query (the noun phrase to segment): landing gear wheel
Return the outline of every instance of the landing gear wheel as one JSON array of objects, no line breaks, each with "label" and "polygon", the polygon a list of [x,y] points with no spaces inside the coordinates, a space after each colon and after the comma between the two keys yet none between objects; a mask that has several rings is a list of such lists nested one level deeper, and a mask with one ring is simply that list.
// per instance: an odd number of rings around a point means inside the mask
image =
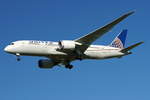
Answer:
[{"label": "landing gear wheel", "polygon": [[21,60],[20,57],[17,57],[17,61],[20,61]]},{"label": "landing gear wheel", "polygon": [[71,65],[67,68],[72,69],[73,67],[73,65]]},{"label": "landing gear wheel", "polygon": [[20,55],[19,53],[16,53],[17,61],[20,61],[21,60]]},{"label": "landing gear wheel", "polygon": [[69,65],[71,64],[64,66],[69,69],[72,69],[73,67],[73,65]]}]

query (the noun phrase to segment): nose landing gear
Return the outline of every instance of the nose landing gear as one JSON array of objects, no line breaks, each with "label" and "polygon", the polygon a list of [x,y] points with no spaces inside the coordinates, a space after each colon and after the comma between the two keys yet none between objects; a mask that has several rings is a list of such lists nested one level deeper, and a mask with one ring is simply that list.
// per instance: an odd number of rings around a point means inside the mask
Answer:
[{"label": "nose landing gear", "polygon": [[19,53],[16,53],[17,61],[20,61],[21,60],[20,55]]}]

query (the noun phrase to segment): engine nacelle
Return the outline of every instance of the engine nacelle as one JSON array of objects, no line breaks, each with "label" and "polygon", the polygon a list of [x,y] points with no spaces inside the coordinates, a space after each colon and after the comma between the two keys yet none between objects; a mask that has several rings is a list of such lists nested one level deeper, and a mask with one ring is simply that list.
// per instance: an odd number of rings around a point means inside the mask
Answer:
[{"label": "engine nacelle", "polygon": [[76,42],[75,41],[67,40],[61,40],[63,41],[59,41],[59,49],[62,50],[73,50],[71,51],[75,50],[76,44]]},{"label": "engine nacelle", "polygon": [[55,62],[49,59],[43,59],[38,61],[38,66],[41,68],[52,68],[57,64]]}]

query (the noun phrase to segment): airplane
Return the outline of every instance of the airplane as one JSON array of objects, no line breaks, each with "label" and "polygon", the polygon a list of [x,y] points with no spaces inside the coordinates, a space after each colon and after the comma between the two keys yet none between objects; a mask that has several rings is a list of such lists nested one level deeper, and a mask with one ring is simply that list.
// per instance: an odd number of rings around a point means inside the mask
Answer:
[{"label": "airplane", "polygon": [[122,32],[113,40],[111,44],[106,46],[102,45],[91,45],[94,41],[101,37],[106,33],[112,29],[112,28],[130,15],[134,13],[134,10],[123,15],[110,23],[103,26],[104,27],[99,28],[92,32],[86,35],[74,40],[63,40],[56,42],[47,41],[29,40],[21,40],[13,42],[9,45],[4,48],[4,51],[8,53],[16,55],[18,61],[20,61],[20,56],[41,56],[46,58],[48,59],[42,59],[38,61],[38,66],[41,68],[52,68],[57,65],[62,65],[66,68],[71,69],[73,68],[73,65],[71,65],[71,62],[76,60],[93,59],[101,59],[116,58],[120,58],[127,55],[131,54],[131,51],[128,51],[138,46],[144,42],[139,42],[126,48],[125,47],[125,42],[127,33],[127,29],[122,30]]}]

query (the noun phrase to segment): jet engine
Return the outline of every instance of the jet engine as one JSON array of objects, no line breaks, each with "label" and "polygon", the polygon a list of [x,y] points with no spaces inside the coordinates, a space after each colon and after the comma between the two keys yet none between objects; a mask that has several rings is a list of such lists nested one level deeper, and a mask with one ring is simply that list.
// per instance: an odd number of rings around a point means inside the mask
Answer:
[{"label": "jet engine", "polygon": [[67,40],[61,40],[63,41],[59,41],[59,49],[62,50],[71,50],[71,51],[75,50],[76,44],[76,42],[75,41]]},{"label": "jet engine", "polygon": [[42,59],[38,61],[38,66],[41,68],[52,68],[57,64],[55,62],[50,59]]}]

